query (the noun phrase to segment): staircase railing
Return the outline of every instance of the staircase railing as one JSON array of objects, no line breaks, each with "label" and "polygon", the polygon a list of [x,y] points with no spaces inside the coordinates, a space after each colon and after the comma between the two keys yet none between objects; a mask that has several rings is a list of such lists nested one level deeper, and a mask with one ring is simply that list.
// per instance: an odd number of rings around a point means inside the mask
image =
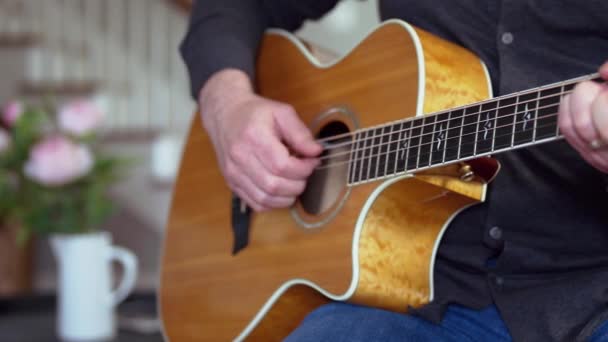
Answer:
[{"label": "staircase railing", "polygon": [[188,124],[194,104],[189,97],[188,84],[184,68],[177,52],[178,45],[184,33],[187,21],[187,13],[165,0],[0,0],[0,49],[3,41],[19,40],[28,42],[27,61],[22,84],[15,85],[20,95],[33,97],[53,95],[57,97],[90,96],[101,103],[109,114],[107,129],[113,133],[153,132],[171,130],[183,131]]},{"label": "staircase railing", "polygon": [[190,11],[193,5],[193,2],[196,0],[169,0],[184,10],[189,11]]}]

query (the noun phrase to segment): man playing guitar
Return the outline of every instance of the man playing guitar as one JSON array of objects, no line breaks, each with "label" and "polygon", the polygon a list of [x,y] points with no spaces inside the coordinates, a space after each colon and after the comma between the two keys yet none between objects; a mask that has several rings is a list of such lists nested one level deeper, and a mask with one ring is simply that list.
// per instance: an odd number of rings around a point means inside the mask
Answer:
[{"label": "man playing guitar", "polygon": [[[463,212],[455,219],[442,240],[436,270],[437,295],[433,302],[406,315],[341,303],[328,304],[313,312],[291,336],[290,340],[481,340],[608,340],[608,208],[608,85],[589,81],[578,84],[572,93],[562,99],[559,112],[559,128],[568,140],[499,155],[503,169],[492,186],[487,202]],[[336,4],[338,0],[197,0],[189,31],[182,45],[182,53],[190,72],[193,94],[199,102],[205,127],[214,145],[220,167],[230,188],[256,212],[289,207],[304,190],[307,178],[318,164],[321,148],[290,105],[257,96],[252,85],[256,49],[263,31],[270,26],[294,30],[306,19],[319,18]],[[399,18],[467,48],[479,56],[488,66],[496,96],[594,72],[608,56],[608,3],[602,1],[500,0],[447,2],[438,0],[379,0],[382,19]],[[608,62],[599,69],[600,76],[608,81]]]}]

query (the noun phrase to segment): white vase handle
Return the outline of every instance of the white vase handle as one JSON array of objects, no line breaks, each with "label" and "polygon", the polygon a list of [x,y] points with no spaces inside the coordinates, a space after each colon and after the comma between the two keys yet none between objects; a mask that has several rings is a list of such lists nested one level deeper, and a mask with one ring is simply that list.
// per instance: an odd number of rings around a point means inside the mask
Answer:
[{"label": "white vase handle", "polygon": [[115,291],[111,295],[111,302],[114,307],[126,299],[133,289],[136,283],[138,266],[136,257],[132,252],[122,247],[112,246],[111,249],[110,258],[122,264],[124,272],[123,273],[123,278]]}]

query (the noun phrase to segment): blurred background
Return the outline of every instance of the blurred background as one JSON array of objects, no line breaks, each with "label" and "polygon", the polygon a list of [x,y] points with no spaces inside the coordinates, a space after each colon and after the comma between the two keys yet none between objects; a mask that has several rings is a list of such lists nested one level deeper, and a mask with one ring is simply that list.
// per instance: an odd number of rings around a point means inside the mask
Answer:
[{"label": "blurred background", "polygon": [[[102,146],[106,151],[137,159],[128,176],[114,186],[110,193],[119,210],[103,227],[113,234],[114,242],[133,251],[139,259],[140,268],[134,297],[152,298],[158,285],[164,228],[168,216],[173,184],[183,144],[195,105],[189,94],[189,86],[185,69],[177,51],[187,25],[191,0],[0,0],[0,104],[16,99],[34,103],[50,98],[59,101],[76,98],[85,98],[95,102],[107,115],[102,131]],[[300,37],[338,55],[346,52],[378,23],[376,1],[343,0],[337,8],[319,22],[308,23],[297,33]],[[38,238],[27,253],[12,251],[0,240],[0,268],[7,263],[14,263],[19,258],[27,260],[14,276],[27,280],[16,285],[10,285],[12,279],[0,277],[0,297],[13,300],[13,304],[33,296],[48,296],[54,294],[57,284],[56,264],[46,239]],[[0,303],[0,340],[10,342],[1,335],[11,327],[7,318],[11,311],[3,311]]]}]

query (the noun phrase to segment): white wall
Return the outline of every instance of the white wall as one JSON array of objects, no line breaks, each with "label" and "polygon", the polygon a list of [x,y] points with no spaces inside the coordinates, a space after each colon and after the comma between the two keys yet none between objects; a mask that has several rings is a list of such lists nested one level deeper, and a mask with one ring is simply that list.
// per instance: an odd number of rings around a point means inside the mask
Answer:
[{"label": "white wall", "polygon": [[377,7],[377,0],[343,0],[334,9],[318,22],[307,22],[298,33],[299,36],[306,40],[314,43],[325,49],[334,51],[340,54],[346,53],[359,43],[363,37],[379,23],[379,17]]}]

